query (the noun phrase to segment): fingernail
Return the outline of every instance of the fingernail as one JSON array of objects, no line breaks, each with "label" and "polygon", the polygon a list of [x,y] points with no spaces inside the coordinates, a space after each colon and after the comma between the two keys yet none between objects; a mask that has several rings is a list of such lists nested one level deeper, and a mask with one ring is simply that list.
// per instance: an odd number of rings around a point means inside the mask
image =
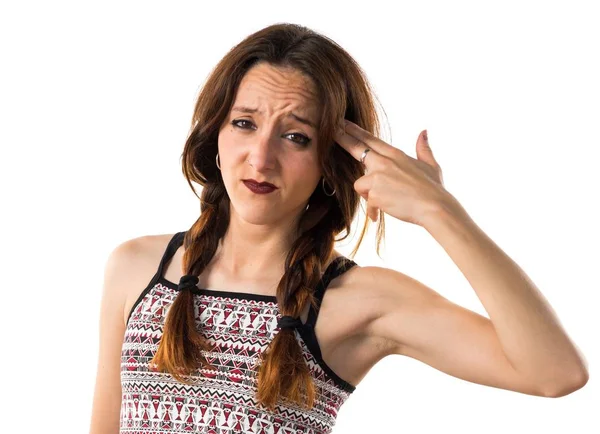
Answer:
[{"label": "fingernail", "polygon": [[428,140],[427,130],[424,130],[423,135],[423,136],[425,140],[425,141],[429,141]]}]

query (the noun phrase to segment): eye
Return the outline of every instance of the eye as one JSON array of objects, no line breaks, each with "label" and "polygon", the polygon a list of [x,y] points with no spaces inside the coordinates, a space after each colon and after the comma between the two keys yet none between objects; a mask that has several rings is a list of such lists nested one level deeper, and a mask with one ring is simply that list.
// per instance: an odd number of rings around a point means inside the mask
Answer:
[{"label": "eye", "polygon": [[251,122],[247,120],[242,119],[236,120],[235,120],[231,122],[233,126],[244,129],[248,129],[247,128],[241,127],[236,123],[241,122],[246,122],[251,124]]},{"label": "eye", "polygon": [[[301,140],[301,141],[296,140],[292,140],[293,142],[298,144],[302,146],[308,146],[312,139],[302,134],[298,133],[289,133],[288,136],[297,136],[302,139]],[[243,119],[236,119],[238,120],[234,120],[230,123],[233,125],[237,128],[244,129],[248,129],[247,127],[243,127],[238,124],[239,123],[247,123],[251,125],[254,125],[249,120]]]},{"label": "eye", "polygon": [[300,142],[296,142],[298,141],[294,140],[295,142],[300,144],[301,145],[306,146],[310,143],[311,139],[307,137],[302,134],[296,133],[291,133],[288,135],[297,136],[299,137],[303,140]]}]

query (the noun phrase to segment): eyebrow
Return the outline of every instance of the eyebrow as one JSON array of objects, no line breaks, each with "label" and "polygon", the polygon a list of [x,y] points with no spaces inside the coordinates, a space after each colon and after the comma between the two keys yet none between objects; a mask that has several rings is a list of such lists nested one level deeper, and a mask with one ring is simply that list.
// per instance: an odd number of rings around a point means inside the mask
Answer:
[{"label": "eyebrow", "polygon": [[[307,119],[301,117],[297,115],[292,112],[291,111],[288,115],[288,116],[293,118],[299,122],[303,123],[315,129],[317,129],[313,122]],[[244,113],[255,113],[257,112],[262,115],[262,112],[255,108],[252,108],[244,106],[237,106],[232,108],[232,111],[236,111]]]}]

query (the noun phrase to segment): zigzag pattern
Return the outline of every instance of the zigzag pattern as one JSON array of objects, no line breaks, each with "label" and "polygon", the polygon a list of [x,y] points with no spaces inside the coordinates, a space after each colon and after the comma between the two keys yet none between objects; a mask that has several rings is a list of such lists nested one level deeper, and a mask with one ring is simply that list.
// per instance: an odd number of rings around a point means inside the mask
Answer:
[{"label": "zigzag pattern", "polygon": [[277,321],[281,317],[276,302],[239,297],[227,297],[202,294],[194,294],[194,305],[197,327],[214,346],[214,350],[201,352],[217,370],[200,369],[192,375],[184,377],[191,385],[180,383],[168,373],[157,372],[148,366],[158,347],[166,315],[177,294],[176,289],[159,282],[146,293],[131,313],[125,334],[121,354],[121,373],[122,395],[120,432],[133,434],[186,433],[190,432],[220,434],[252,433],[261,434],[323,434],[331,432],[339,409],[351,393],[344,390],[322,369],[296,329],[295,333],[316,386],[317,394],[314,407],[309,410],[288,402],[279,402],[272,412],[255,401],[256,385],[256,369],[260,354],[278,332]]}]

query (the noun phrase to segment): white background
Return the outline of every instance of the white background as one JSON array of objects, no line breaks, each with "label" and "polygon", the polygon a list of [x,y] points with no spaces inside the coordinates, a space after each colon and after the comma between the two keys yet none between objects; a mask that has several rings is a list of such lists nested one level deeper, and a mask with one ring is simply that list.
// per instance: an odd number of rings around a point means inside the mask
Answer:
[{"label": "white background", "polygon": [[[542,398],[466,382],[405,357],[390,356],[376,365],[341,409],[333,433],[461,433],[599,432],[600,425],[591,412],[598,409],[598,266],[599,261],[598,162],[600,99],[598,48],[600,29],[594,2],[369,2],[224,2],[217,6],[204,2],[3,2],[0,8],[1,79],[0,84],[3,271],[2,358],[3,432],[42,432],[83,433],[89,429],[97,359],[99,305],[105,261],[114,247],[127,239],[150,234],[166,234],[188,229],[199,214],[199,203],[185,181],[179,161],[198,91],[212,68],[229,49],[251,33],[276,22],[297,22],[327,35],[343,46],[362,65],[385,111],[382,138],[416,158],[415,145],[418,133],[427,127],[433,152],[443,169],[445,185],[480,226],[537,284],[588,361],[591,377],[586,387],[559,399]],[[359,264],[391,267],[415,278],[457,303],[488,317],[473,289],[440,245],[423,228],[388,217],[386,241],[381,259],[374,254],[374,225],[355,259]],[[357,239],[336,246],[348,255]]]}]

